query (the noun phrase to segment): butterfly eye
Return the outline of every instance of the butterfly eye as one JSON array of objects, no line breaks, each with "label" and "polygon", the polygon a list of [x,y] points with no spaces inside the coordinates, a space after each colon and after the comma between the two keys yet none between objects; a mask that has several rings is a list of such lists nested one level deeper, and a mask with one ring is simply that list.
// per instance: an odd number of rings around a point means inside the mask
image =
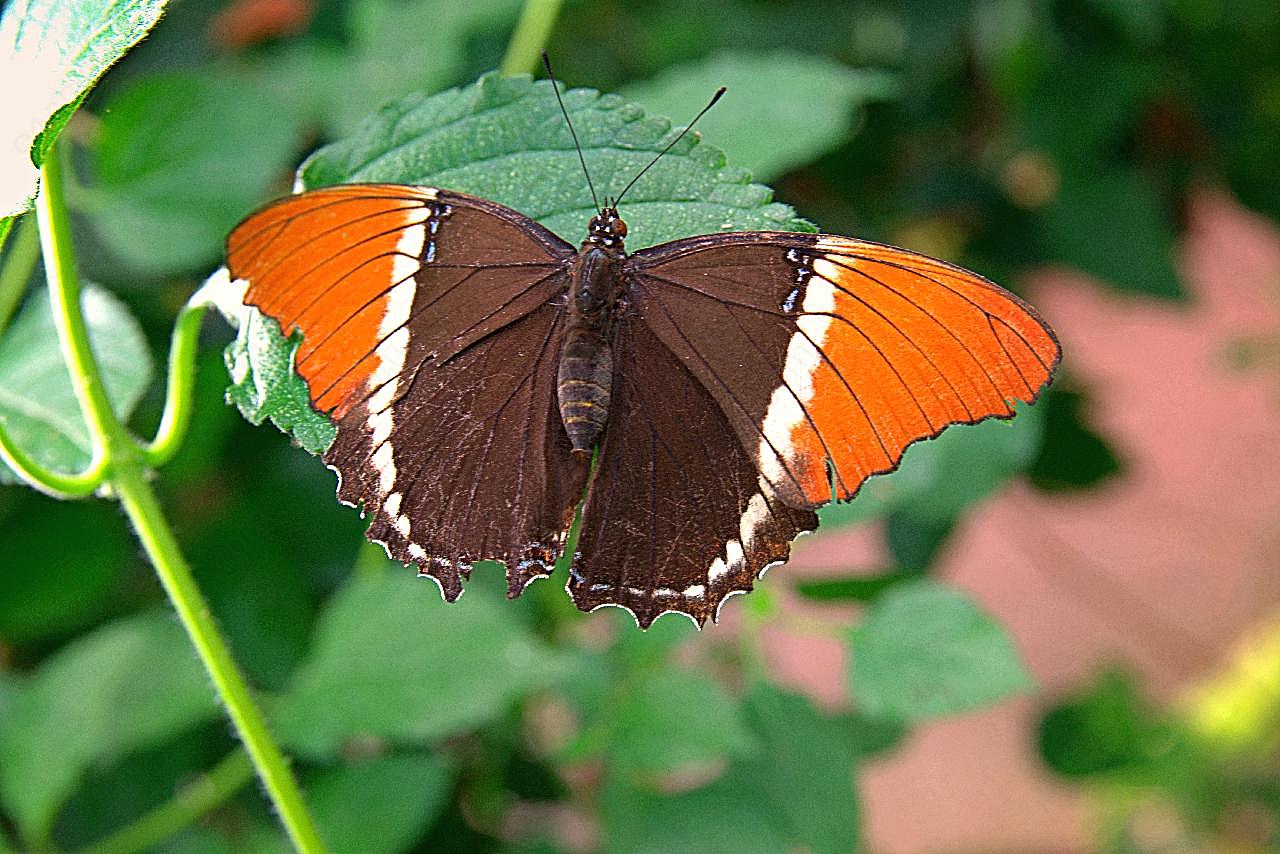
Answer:
[{"label": "butterfly eye", "polygon": [[617,236],[621,238],[626,238],[628,229],[625,222],[619,219],[614,221],[614,230]]}]

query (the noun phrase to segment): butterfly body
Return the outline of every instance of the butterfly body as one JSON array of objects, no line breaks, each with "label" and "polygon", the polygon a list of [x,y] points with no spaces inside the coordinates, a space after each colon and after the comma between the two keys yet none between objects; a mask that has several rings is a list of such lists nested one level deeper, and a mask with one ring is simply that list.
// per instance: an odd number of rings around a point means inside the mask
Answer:
[{"label": "butterfly body", "polygon": [[613,380],[612,327],[623,289],[623,267],[626,257],[624,242],[627,227],[612,208],[591,219],[586,239],[571,264],[567,277],[567,315],[564,320],[568,327],[557,370],[557,392],[561,418],[575,454],[590,456],[607,423]]},{"label": "butterfly body", "polygon": [[977,274],[906,250],[834,235],[762,231],[706,234],[626,253],[626,227],[614,209],[600,210],[577,248],[513,209],[455,191],[393,184],[351,184],[316,189],[281,200],[246,218],[228,238],[228,269],[245,287],[244,300],[302,339],[294,361],[315,405],[338,425],[325,460],[339,475],[339,497],[372,518],[366,535],[437,581],[448,600],[457,598],[475,560],[504,562],[510,596],[547,573],[565,547],[575,508],[581,507],[580,537],[570,565],[569,591],[580,609],[622,604],[645,627],[664,611],[682,612],[701,624],[733,593],[748,591],[767,567],[787,559],[793,538],[817,527],[816,507],[852,498],[867,478],[896,469],[906,448],[952,424],[1012,417],[1016,401],[1033,402],[1056,368],[1061,353],[1052,332],[1030,306]]}]

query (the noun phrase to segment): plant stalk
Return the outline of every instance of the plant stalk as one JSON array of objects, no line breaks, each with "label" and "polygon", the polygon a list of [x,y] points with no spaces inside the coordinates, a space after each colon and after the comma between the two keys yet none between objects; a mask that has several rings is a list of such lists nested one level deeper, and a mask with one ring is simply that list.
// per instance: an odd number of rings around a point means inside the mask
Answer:
[{"label": "plant stalk", "polygon": [[147,481],[142,451],[117,418],[110,405],[90,343],[80,303],[80,289],[66,208],[63,198],[59,155],[55,148],[42,165],[42,187],[37,200],[37,211],[55,324],[74,388],[92,439],[95,457],[104,457],[106,479],[120,501],[204,665],[294,846],[301,852],[325,851],[291,770],[272,736],[189,568],[154,493]]},{"label": "plant stalk", "polygon": [[510,40],[499,71],[506,76],[521,74],[536,73],[540,65],[540,56],[557,18],[563,0],[526,0]]},{"label": "plant stalk", "polygon": [[253,778],[254,768],[248,756],[241,750],[237,749],[204,774],[177,793],[174,798],[92,846],[89,850],[96,854],[131,854],[151,850],[231,798]]},{"label": "plant stalk", "polygon": [[156,434],[152,441],[142,446],[143,459],[147,466],[153,468],[164,465],[175,455],[188,429],[192,411],[195,376],[195,362],[200,327],[208,304],[189,302],[182,310],[175,324],[170,347],[165,405]]},{"label": "plant stalk", "polygon": [[34,223],[29,221],[30,217],[21,217],[14,224],[8,251],[0,264],[0,334],[4,331],[23,297],[27,283],[33,273],[40,254],[40,247]]}]

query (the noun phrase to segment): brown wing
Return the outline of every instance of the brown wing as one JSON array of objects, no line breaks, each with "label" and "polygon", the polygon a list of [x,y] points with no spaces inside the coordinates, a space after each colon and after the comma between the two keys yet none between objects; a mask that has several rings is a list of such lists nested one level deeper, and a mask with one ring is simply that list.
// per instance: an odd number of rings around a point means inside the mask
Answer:
[{"label": "brown wing", "polygon": [[554,361],[560,345],[560,309],[552,304],[562,291],[572,247],[522,215],[498,205],[458,193],[397,185],[342,185],[288,197],[248,217],[228,237],[228,267],[233,278],[247,281],[245,301],[278,321],[285,334],[302,333],[295,366],[308,385],[313,404],[336,420],[338,436],[324,458],[340,475],[339,496],[374,516],[368,537],[385,544],[390,554],[437,578],[449,599],[456,598],[472,560],[495,559],[507,562],[509,582],[516,593],[555,557],[585,479],[585,467],[571,455],[555,414]]},{"label": "brown wing", "polygon": [[813,508],[835,499],[850,499],[868,477],[895,469],[910,443],[935,436],[950,424],[1011,417],[1016,401],[1033,402],[1057,366],[1061,352],[1051,329],[1020,299],[974,273],[906,250],[842,237],[785,233],[717,234],[676,241],[631,256],[631,308],[690,370],[714,400],[774,493],[792,507]]},{"label": "brown wing", "polygon": [[688,613],[701,625],[730,593],[750,590],[754,580],[767,565],[787,558],[792,538],[817,527],[813,511],[786,507],[760,480],[753,461],[738,441],[729,422],[705,388],[638,317],[623,318],[614,341],[615,379],[609,421],[583,511],[581,535],[568,586],[576,604],[585,611],[610,603],[630,608],[643,628],[666,610]]}]

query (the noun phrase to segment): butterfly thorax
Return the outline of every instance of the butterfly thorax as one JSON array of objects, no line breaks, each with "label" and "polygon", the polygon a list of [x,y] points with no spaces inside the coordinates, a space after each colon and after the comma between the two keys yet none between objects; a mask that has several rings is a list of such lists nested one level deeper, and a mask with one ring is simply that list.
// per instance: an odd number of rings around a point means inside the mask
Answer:
[{"label": "butterfly thorax", "polygon": [[567,328],[558,366],[557,387],[560,414],[574,453],[590,454],[603,432],[608,417],[613,375],[611,344],[613,315],[622,287],[622,266],[626,256],[623,242],[627,227],[614,210],[609,209],[591,220],[589,233],[571,267],[568,282]]}]

